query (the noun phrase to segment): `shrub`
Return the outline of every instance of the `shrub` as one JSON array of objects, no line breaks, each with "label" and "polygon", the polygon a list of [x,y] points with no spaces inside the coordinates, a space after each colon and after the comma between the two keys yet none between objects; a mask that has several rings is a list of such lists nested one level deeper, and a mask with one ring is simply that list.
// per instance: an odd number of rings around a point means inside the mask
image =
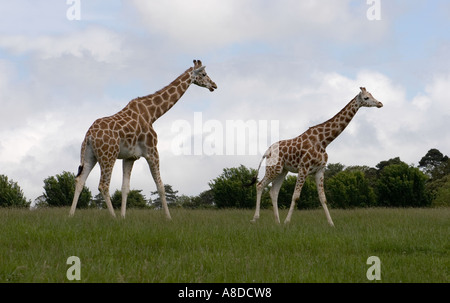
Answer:
[{"label": "shrub", "polygon": [[8,180],[7,176],[3,175],[0,175],[0,207],[29,207],[32,201],[27,201],[21,189],[17,183],[12,180]]}]

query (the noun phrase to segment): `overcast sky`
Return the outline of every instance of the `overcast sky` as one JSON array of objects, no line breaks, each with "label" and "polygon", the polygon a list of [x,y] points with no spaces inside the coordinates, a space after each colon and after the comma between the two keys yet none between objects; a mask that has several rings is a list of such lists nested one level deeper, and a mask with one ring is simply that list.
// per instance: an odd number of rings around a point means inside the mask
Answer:
[{"label": "overcast sky", "polygon": [[[154,124],[159,139],[160,165],[163,182],[170,184],[181,194],[196,195],[209,188],[208,182],[220,175],[223,168],[244,165],[256,168],[265,149],[276,140],[295,137],[311,126],[329,119],[348,103],[363,86],[384,104],[383,108],[362,108],[344,132],[328,147],[329,163],[374,166],[381,161],[399,156],[405,162],[416,165],[429,149],[437,148],[446,155],[450,154],[449,122],[450,118],[450,1],[350,0],[324,0],[320,1],[282,0],[277,1],[231,0],[150,1],[86,0],[17,0],[0,2],[0,169],[0,173],[19,183],[27,198],[33,200],[43,193],[43,179],[66,171],[77,173],[81,143],[88,128],[96,119],[116,113],[135,97],[152,93],[168,84],[192,65],[193,58],[202,60],[209,75],[219,86],[214,92],[192,85],[175,106]],[[156,188],[145,160],[141,159],[135,163],[130,188],[141,189],[148,198]],[[122,175],[121,161],[117,161],[111,183],[111,192],[121,187]],[[86,182],[94,195],[98,193],[99,169],[97,165]]]}]

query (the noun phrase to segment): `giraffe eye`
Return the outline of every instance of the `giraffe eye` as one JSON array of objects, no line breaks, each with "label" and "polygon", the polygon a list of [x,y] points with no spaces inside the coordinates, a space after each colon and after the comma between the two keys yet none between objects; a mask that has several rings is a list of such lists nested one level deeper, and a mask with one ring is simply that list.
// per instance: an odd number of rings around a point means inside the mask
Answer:
[{"label": "giraffe eye", "polygon": [[364,100],[368,100],[369,98],[370,97],[365,97]]}]

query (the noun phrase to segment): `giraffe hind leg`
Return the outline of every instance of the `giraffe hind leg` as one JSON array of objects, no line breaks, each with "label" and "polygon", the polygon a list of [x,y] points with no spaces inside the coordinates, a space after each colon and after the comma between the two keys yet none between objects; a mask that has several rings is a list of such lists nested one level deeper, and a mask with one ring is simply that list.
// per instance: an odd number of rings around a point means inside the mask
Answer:
[{"label": "giraffe hind leg", "polygon": [[73,200],[69,214],[71,216],[73,216],[75,212],[79,197],[84,187],[86,181],[90,173],[95,165],[97,161],[93,158],[91,161],[79,166],[79,170],[75,180],[75,191]]},{"label": "giraffe hind leg", "polygon": [[285,177],[288,172],[287,170],[283,170],[272,182],[272,186],[270,190],[270,195],[272,202],[275,219],[278,224],[280,223],[280,220],[278,208],[278,195]]},{"label": "giraffe hind leg", "polygon": [[148,163],[152,176],[157,187],[157,190],[161,200],[162,206],[165,212],[166,218],[170,220],[171,220],[171,217],[166,198],[164,185],[162,181],[160,176],[159,165],[159,156],[158,152],[155,147],[150,154],[151,155],[146,156],[146,159]]},{"label": "giraffe hind leg", "polygon": [[122,198],[121,211],[121,215],[124,219],[125,218],[127,197],[130,190],[130,179],[132,168],[135,160],[125,159],[123,161],[123,171],[122,192]]},{"label": "giraffe hind leg", "polygon": [[324,169],[322,169],[317,172],[315,176],[317,189],[318,191],[319,198],[326,215],[327,220],[330,225],[330,226],[334,227],[334,224],[330,215],[327,205],[326,199],[323,182],[324,180]]}]

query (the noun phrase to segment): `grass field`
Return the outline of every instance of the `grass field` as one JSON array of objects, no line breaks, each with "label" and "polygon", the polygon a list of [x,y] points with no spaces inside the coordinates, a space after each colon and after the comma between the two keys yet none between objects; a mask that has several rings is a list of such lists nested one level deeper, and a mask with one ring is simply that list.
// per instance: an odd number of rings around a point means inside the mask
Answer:
[{"label": "grass field", "polygon": [[[67,280],[66,273],[71,266],[67,264],[67,257],[78,256],[81,262],[81,282],[370,282],[365,275],[371,265],[365,264],[369,256],[377,256],[381,261],[381,282],[449,282],[450,256],[450,209],[376,209],[330,210],[336,227],[328,227],[323,210],[296,211],[289,226],[274,224],[272,210],[262,210],[260,221],[255,224],[250,223],[253,214],[253,210],[185,210],[171,209],[173,221],[167,221],[161,211],[149,210],[129,210],[125,220],[111,218],[106,210],[78,210],[73,218],[68,217],[69,208],[35,210],[0,209],[0,282],[74,282]],[[280,215],[285,216],[287,211],[281,211]]]}]

